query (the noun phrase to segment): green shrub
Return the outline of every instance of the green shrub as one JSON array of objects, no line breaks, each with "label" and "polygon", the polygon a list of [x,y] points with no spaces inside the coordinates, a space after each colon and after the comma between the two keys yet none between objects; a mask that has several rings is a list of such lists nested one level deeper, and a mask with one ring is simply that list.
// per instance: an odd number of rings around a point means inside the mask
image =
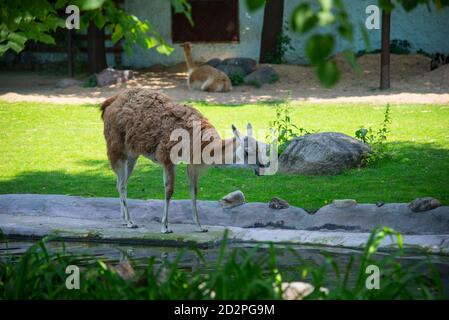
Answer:
[{"label": "green shrub", "polygon": [[275,120],[269,122],[269,127],[275,130],[277,134],[278,144],[278,153],[280,154],[287,148],[289,144],[292,139],[300,136],[309,133],[305,128],[299,128],[291,122],[291,92],[288,92],[287,97],[282,103],[276,103],[276,115]]},{"label": "green shrub", "polygon": [[86,87],[96,87],[97,85],[97,78],[95,74],[92,74],[92,75],[88,77],[88,78],[84,84],[83,86]]},{"label": "green shrub", "polygon": [[285,25],[281,33],[277,35],[276,40],[276,44],[274,52],[270,52],[266,55],[265,59],[267,63],[278,64],[279,64],[285,63],[285,57],[286,53],[290,50],[294,50],[294,49],[291,44],[292,39],[288,36],[288,24],[285,24]]},{"label": "green shrub", "polygon": [[394,54],[409,54],[410,52],[411,45],[410,44],[407,40],[401,40],[395,39],[391,41],[390,46],[390,52]]},{"label": "green shrub", "polygon": [[391,123],[390,106],[391,105],[387,104],[384,114],[384,119],[380,128],[376,131],[371,127],[365,128],[367,127],[361,126],[355,133],[355,137],[361,141],[371,146],[372,151],[361,160],[364,165],[372,165],[377,164],[380,160],[392,157],[392,152],[386,144],[387,136],[390,132],[389,127]]},{"label": "green shrub", "polygon": [[244,77],[239,73],[234,73],[229,77],[233,86],[238,86],[244,83]]}]

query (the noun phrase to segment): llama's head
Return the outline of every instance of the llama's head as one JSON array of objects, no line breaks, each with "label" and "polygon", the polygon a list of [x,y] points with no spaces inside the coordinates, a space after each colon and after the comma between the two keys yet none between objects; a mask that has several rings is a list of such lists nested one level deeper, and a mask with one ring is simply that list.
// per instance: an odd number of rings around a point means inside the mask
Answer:
[{"label": "llama's head", "polygon": [[265,142],[257,141],[253,136],[253,131],[252,127],[250,123],[248,123],[247,128],[247,135],[242,135],[238,129],[233,125],[232,126],[233,133],[236,139],[237,143],[236,153],[236,157],[246,165],[254,169],[255,174],[259,176],[263,174],[263,168],[266,168],[270,166],[269,158],[267,156],[268,146]]}]

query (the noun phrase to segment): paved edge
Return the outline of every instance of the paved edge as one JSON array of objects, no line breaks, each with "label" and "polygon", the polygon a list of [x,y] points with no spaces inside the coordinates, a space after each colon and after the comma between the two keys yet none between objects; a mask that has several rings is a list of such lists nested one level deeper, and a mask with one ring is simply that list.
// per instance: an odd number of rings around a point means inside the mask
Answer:
[{"label": "paved edge", "polygon": [[[193,225],[170,225],[175,233],[167,234],[162,234],[155,228],[124,229],[116,228],[109,229],[81,228],[67,230],[58,228],[51,228],[43,229],[38,226],[20,226],[14,223],[1,223],[0,228],[8,239],[39,239],[48,236],[70,241],[112,243],[144,245],[185,247],[194,246],[201,248],[209,248],[218,246],[222,241],[225,230],[228,229],[228,238],[231,243],[268,243],[304,245],[314,245],[318,246],[362,249],[369,237],[369,233],[328,232],[316,231],[267,229],[263,228],[257,229],[230,227],[207,226],[209,233],[195,233]],[[434,254],[449,255],[449,235],[403,235],[403,241],[404,247],[422,250]],[[395,239],[387,238],[382,241],[380,249],[393,249],[396,245]]]}]

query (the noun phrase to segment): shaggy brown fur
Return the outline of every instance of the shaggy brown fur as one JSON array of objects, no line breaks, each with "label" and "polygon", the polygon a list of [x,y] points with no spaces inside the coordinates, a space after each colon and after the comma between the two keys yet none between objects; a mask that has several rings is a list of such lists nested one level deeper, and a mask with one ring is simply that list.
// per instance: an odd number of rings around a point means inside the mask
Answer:
[{"label": "shaggy brown fur", "polygon": [[[194,157],[203,152],[206,146],[214,146],[221,151],[222,158],[220,164],[226,163],[225,159],[236,159],[236,149],[245,145],[244,141],[255,138],[241,136],[237,129],[233,127],[235,138],[222,140],[215,129],[204,116],[195,109],[186,105],[176,103],[165,95],[151,90],[134,88],[126,90],[119,94],[106,100],[101,106],[108,157],[112,168],[117,176],[117,186],[120,196],[120,206],[123,219],[128,227],[136,227],[130,218],[126,201],[127,182],[134,168],[137,158],[142,155],[162,165],[164,169],[165,195],[165,202],[161,232],[166,233],[171,232],[168,228],[168,209],[170,200],[174,191],[175,166],[170,157],[171,150],[180,141],[171,141],[170,136],[175,129],[183,129],[189,133],[190,143],[190,157],[187,168],[191,192],[193,218],[200,232],[208,231],[201,227],[198,216],[198,211],[196,205],[197,188],[199,173],[205,165],[200,155],[199,162],[195,162]],[[199,123],[202,136],[209,139],[202,139],[199,150],[195,151],[193,137],[195,128]]]},{"label": "shaggy brown fur", "polygon": [[108,99],[102,105],[104,124],[104,133],[107,143],[108,157],[113,168],[119,159],[127,159],[128,156],[151,155],[159,164],[170,163],[170,150],[178,141],[170,141],[170,135],[174,129],[186,129],[192,136],[193,121],[201,121],[201,130],[215,129],[204,116],[195,109],[186,105],[178,104],[165,95],[157,92],[145,89],[129,89],[117,96]]},{"label": "shaggy brown fur", "polygon": [[211,66],[205,65],[198,67],[195,64],[192,58],[191,51],[191,44],[187,42],[180,45],[184,48],[184,53],[188,70],[188,81],[187,81],[189,89],[194,89],[203,91],[214,92],[228,92],[232,90],[232,85],[230,80],[228,76],[223,72]]}]

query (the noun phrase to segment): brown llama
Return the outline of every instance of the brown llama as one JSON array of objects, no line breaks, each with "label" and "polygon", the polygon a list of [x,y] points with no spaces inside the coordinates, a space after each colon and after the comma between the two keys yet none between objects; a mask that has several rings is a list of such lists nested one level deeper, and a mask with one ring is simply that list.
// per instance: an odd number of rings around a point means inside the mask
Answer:
[{"label": "brown llama", "polygon": [[223,72],[213,67],[208,65],[204,65],[197,67],[194,62],[192,57],[191,50],[191,44],[188,42],[181,44],[182,48],[183,46],[184,54],[187,66],[188,78],[187,82],[189,89],[193,89],[210,92],[228,92],[232,90],[232,85],[230,80],[228,76]]},{"label": "brown llama", "polygon": [[[104,101],[101,106],[102,116],[104,123],[104,134],[107,145],[107,153],[110,164],[117,177],[117,187],[120,197],[120,205],[122,217],[127,227],[132,228],[137,227],[132,221],[128,210],[126,197],[128,180],[140,155],[162,165],[164,171],[165,203],[163,211],[161,233],[172,233],[168,228],[168,215],[169,203],[174,191],[175,171],[176,161],[172,160],[173,156],[170,151],[181,142],[172,138],[172,133],[181,130],[188,132],[190,136],[194,135],[195,125],[199,124],[202,134],[207,132],[198,149],[189,141],[188,146],[193,151],[187,158],[187,172],[190,184],[193,219],[199,232],[208,231],[200,226],[196,201],[198,189],[198,181],[200,170],[210,165],[229,163],[226,159],[231,159],[232,163],[241,158],[248,165],[248,155],[256,153],[256,160],[254,164],[255,173],[259,175],[267,165],[262,164],[257,153],[265,147],[262,142],[257,142],[252,136],[252,129],[248,124],[248,135],[244,136],[233,126],[234,137],[222,140],[215,129],[203,115],[194,108],[173,101],[165,95],[151,90],[134,88],[125,90],[119,94]],[[213,163],[205,163],[202,156],[199,162],[194,160],[201,153],[210,147],[218,160]]]}]

